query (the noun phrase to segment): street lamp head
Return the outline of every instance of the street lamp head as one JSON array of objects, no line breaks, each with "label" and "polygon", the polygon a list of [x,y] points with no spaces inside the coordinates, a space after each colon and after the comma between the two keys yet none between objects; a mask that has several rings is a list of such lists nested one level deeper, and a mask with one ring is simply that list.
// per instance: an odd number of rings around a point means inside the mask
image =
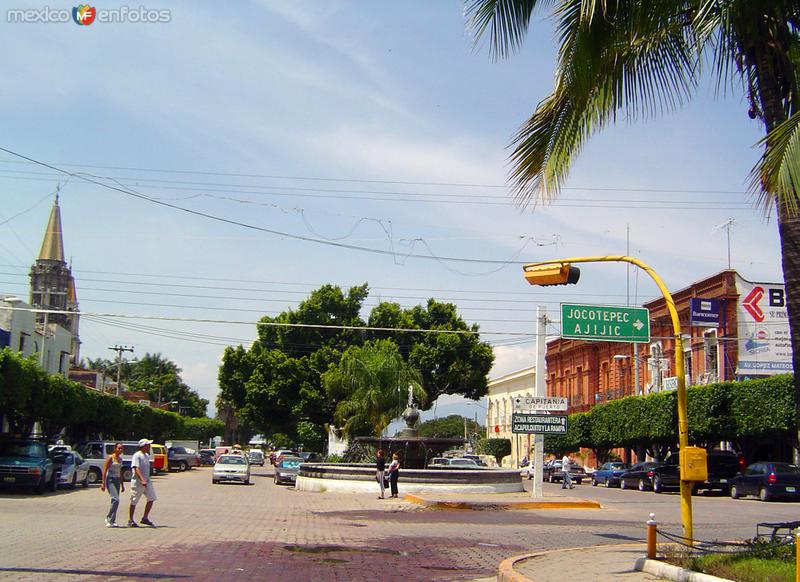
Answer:
[{"label": "street lamp head", "polygon": [[548,286],[576,284],[580,277],[580,270],[576,267],[571,266],[570,263],[559,262],[551,264],[528,264],[523,266],[523,275],[530,285],[544,286]]}]

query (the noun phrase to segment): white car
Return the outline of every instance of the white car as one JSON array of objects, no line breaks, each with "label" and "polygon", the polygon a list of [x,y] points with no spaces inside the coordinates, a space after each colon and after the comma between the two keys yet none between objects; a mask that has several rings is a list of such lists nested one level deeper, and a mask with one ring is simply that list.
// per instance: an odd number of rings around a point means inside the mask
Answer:
[{"label": "white car", "polygon": [[529,462],[521,467],[520,472],[521,477],[527,477],[529,480],[533,478],[534,474],[534,465],[533,461],[529,461]]},{"label": "white car", "polygon": [[58,486],[67,486],[73,490],[79,482],[85,489],[89,485],[89,474],[90,464],[77,451],[67,451],[55,450],[49,454],[57,471],[57,477],[56,481]]},{"label": "white car", "polygon": [[212,477],[212,484],[228,481],[241,482],[248,486],[250,482],[250,465],[246,458],[242,455],[236,454],[229,454],[220,456],[213,468]]}]

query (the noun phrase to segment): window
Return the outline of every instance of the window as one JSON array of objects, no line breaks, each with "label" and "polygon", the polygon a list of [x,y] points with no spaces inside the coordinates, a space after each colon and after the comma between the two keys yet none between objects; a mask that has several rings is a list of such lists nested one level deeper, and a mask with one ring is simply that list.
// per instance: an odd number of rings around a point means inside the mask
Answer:
[{"label": "window", "polygon": [[662,349],[660,343],[655,343],[650,345],[650,357],[648,361],[648,370],[651,381],[650,384],[650,392],[659,392],[662,388]]},{"label": "window", "polygon": [[718,372],[719,368],[719,345],[716,328],[704,332],[705,372],[704,377],[705,383],[716,382],[719,376]]},{"label": "window", "polygon": [[691,337],[687,335],[682,336],[682,341],[684,356],[684,366],[686,378],[686,384],[687,386],[692,384],[693,373],[692,362],[692,354]]}]

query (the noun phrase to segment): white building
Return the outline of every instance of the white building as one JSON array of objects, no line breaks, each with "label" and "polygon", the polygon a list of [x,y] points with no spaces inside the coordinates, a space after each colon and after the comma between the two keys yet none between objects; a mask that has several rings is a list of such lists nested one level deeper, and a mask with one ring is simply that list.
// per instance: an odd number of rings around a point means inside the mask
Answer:
[{"label": "white building", "polygon": [[530,457],[533,440],[532,435],[514,435],[511,431],[511,427],[514,397],[535,396],[535,366],[519,370],[489,381],[488,386],[486,427],[487,425],[487,438],[505,438],[511,440],[511,466],[517,467],[524,456]]},{"label": "white building", "polygon": [[31,311],[32,306],[15,297],[2,297],[0,301],[0,347],[8,347],[26,357],[35,356],[40,366],[50,374],[61,374],[66,376],[69,368],[73,341],[73,335],[67,330],[56,324],[48,324],[45,331],[44,325],[37,325],[35,313]]}]

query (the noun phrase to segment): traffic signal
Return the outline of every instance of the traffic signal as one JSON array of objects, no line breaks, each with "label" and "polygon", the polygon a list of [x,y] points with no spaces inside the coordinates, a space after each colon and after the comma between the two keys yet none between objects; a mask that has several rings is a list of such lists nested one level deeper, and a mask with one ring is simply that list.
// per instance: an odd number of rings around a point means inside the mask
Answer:
[{"label": "traffic signal", "polygon": [[532,285],[545,286],[576,284],[580,276],[580,270],[576,267],[571,266],[569,263],[553,263],[555,264],[537,265],[527,265],[523,266],[525,279]]}]

